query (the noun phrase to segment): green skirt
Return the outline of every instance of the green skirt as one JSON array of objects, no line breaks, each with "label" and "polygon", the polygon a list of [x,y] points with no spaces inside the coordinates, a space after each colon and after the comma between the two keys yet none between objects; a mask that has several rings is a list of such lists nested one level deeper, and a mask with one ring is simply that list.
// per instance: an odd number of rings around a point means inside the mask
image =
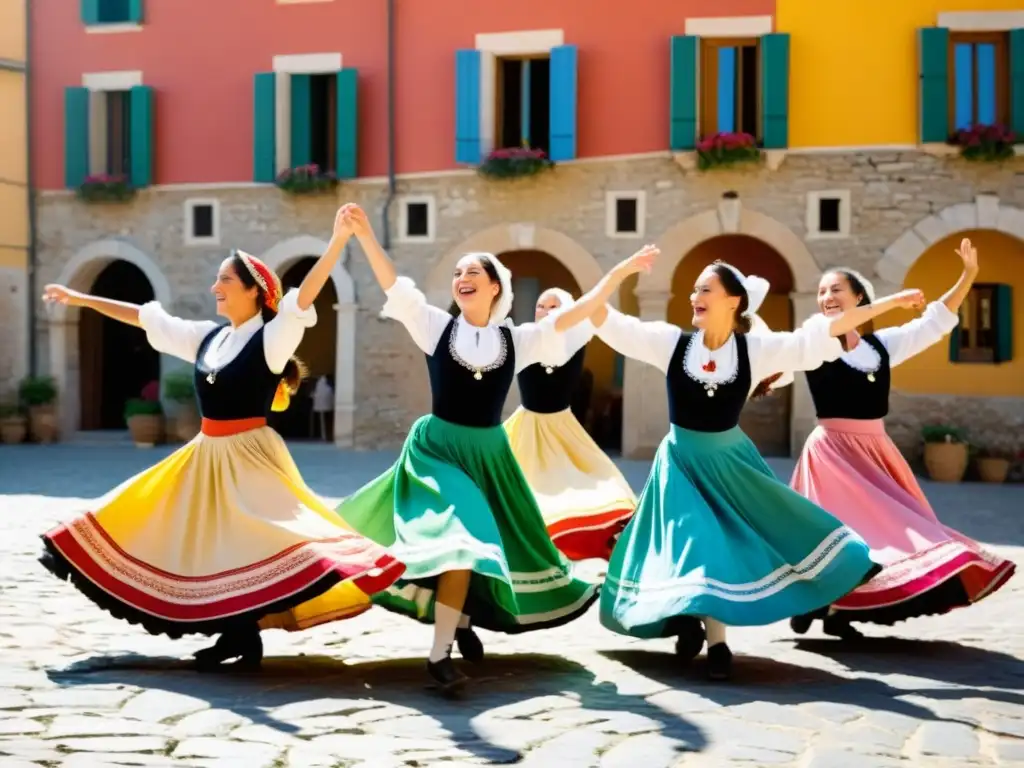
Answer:
[{"label": "green skirt", "polygon": [[473,573],[464,610],[475,626],[506,633],[531,631],[564,624],[583,614],[598,597],[599,585],[574,577],[572,564],[554,547],[531,491],[513,455],[503,426],[481,428],[460,426],[428,414],[414,424],[396,463],[386,472],[341,502],[336,512],[360,534],[389,548],[394,556],[406,565],[405,577],[386,591],[373,595],[375,604],[429,623],[433,622],[436,576],[447,571],[468,570]]}]

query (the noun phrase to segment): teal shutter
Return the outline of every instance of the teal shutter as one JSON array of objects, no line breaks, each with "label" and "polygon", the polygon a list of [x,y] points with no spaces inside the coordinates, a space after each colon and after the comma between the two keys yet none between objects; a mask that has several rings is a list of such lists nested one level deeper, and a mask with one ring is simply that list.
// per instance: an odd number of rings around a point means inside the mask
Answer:
[{"label": "teal shutter", "polygon": [[312,129],[311,125],[312,101],[311,87],[312,83],[312,76],[307,74],[296,74],[290,76],[291,104],[291,113],[290,132],[291,132],[289,165],[293,168],[309,164],[312,157]]},{"label": "teal shutter", "polygon": [[1024,144],[1024,28],[1010,30],[1009,36],[1010,82],[1010,128],[1016,135],[1016,142]]},{"label": "teal shutter", "polygon": [[81,0],[81,6],[80,6],[82,22],[86,25],[95,25],[100,23],[100,19],[99,8],[100,0]]},{"label": "teal shutter", "polygon": [[67,87],[65,91],[65,186],[70,189],[78,188],[85,180],[89,172],[89,107],[90,95],[88,89],[81,87]]},{"label": "teal shutter", "polygon": [[456,51],[456,104],[455,159],[457,163],[476,165],[482,161],[482,153],[480,129],[481,52],[476,50],[466,49]]},{"label": "teal shutter", "polygon": [[128,9],[128,21],[131,22],[141,24],[144,19],[143,0],[129,0]]},{"label": "teal shutter", "polygon": [[552,47],[550,55],[549,124],[550,133],[548,155],[553,162],[576,159],[577,145],[577,48],[574,44]]},{"label": "teal shutter", "polygon": [[788,34],[775,33],[765,35],[761,37],[762,115],[762,130],[763,148],[768,149],[784,149],[788,147],[788,111],[790,39]]},{"label": "teal shutter", "polygon": [[1012,301],[1012,286],[1005,284],[996,284],[994,293],[995,297],[996,339],[995,359],[996,363],[1008,362],[1013,359],[1013,324]]},{"label": "teal shutter", "polygon": [[258,183],[273,183],[276,177],[276,73],[261,73],[254,76],[254,100],[253,123],[254,149],[253,180]]},{"label": "teal shutter", "polygon": [[356,178],[358,174],[358,71],[353,68],[345,68],[336,74],[336,104],[337,108],[336,125],[336,172],[339,178],[344,179]]},{"label": "teal shutter", "polygon": [[948,87],[949,31],[944,28],[931,27],[918,29],[919,43],[919,76],[920,80],[919,95],[919,131],[921,143],[945,143],[949,137],[949,98]]},{"label": "teal shutter", "polygon": [[672,36],[670,44],[670,149],[674,151],[695,150],[697,137],[698,75],[697,57],[699,38],[695,36]]},{"label": "teal shutter", "polygon": [[962,311],[957,325],[952,331],[949,336],[949,358],[950,362],[959,362],[960,356],[960,343],[961,333]]},{"label": "teal shutter", "polygon": [[130,116],[130,183],[135,188],[147,187],[153,183],[153,88],[149,86],[136,86],[131,88],[129,100]]}]

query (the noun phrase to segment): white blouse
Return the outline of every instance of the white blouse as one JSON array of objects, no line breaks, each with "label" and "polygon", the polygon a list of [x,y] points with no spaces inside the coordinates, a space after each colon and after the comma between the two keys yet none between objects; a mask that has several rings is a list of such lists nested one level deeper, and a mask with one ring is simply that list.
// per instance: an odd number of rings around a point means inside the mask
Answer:
[{"label": "white blouse", "polygon": [[[829,335],[831,319],[815,314],[796,331],[746,335],[751,374],[751,393],[760,381],[778,372],[813,370],[825,362],[837,360],[843,351],[839,340]],[[679,327],[663,321],[644,321],[609,308],[607,320],[597,329],[597,336],[622,355],[650,364],[667,374],[673,353],[683,331]],[[703,344],[703,331],[697,331],[687,350],[683,365],[689,376],[704,384],[725,384],[734,380],[738,372],[738,355],[735,335],[731,335],[725,345],[713,352]],[[702,368],[713,359],[716,369],[710,373]]]},{"label": "white blouse", "polygon": [[[929,304],[922,316],[902,325],[878,329],[874,334],[883,345],[888,353],[890,360],[890,368],[894,368],[938,342],[955,328],[959,320],[958,314],[951,311],[940,300]],[[856,346],[842,354],[841,358],[847,365],[861,372],[872,373],[879,369],[881,362],[878,352],[867,343],[859,342]]]},{"label": "white blouse", "polygon": [[[382,311],[383,316],[399,321],[405,326],[416,345],[427,355],[432,355],[452,317],[446,310],[430,305],[425,296],[410,278],[400,277],[386,293],[387,300]],[[515,356],[515,373],[539,361],[563,361],[568,359],[565,355],[565,335],[557,332],[553,326],[558,313],[552,313],[539,323],[529,323],[510,327]],[[461,315],[456,318],[453,343],[456,354],[467,364],[476,368],[484,369],[498,361],[501,354],[502,342],[499,325],[494,323],[482,328],[471,325]]]},{"label": "white blouse", "polygon": [[[140,324],[147,334],[147,340],[155,350],[194,363],[202,340],[221,324],[211,321],[194,321],[172,316],[164,310],[159,302],[151,301],[142,306],[139,311]],[[265,360],[272,373],[280,373],[297,349],[306,329],[315,325],[317,319],[315,307],[311,305],[307,310],[300,310],[297,305],[298,291],[293,289],[286,294],[280,302],[278,314],[266,326],[263,339]],[[225,324],[206,348],[202,362],[208,368],[219,370],[232,361],[251,338],[264,324],[259,313],[236,328]]]}]

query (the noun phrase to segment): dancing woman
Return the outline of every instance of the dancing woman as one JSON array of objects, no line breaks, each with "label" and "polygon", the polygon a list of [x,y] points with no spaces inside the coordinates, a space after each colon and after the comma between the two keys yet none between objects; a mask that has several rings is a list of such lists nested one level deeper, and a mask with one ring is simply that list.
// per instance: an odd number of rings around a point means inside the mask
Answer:
[{"label": "dancing woman", "polygon": [[[511,448],[534,494],[551,538],[562,553],[572,560],[609,557],[616,538],[635,509],[636,498],[625,479],[611,460],[584,430],[571,411],[570,402],[582,374],[586,346],[593,336],[594,328],[588,320],[567,331],[563,357],[535,363],[520,371],[517,377],[522,405],[504,422]],[[542,293],[537,302],[535,318],[539,323],[551,312],[568,309],[575,303],[570,293],[553,287]]]},{"label": "dancing woman", "polygon": [[402,582],[374,599],[386,608],[434,624],[434,642],[427,661],[427,673],[443,692],[451,692],[466,681],[450,658],[453,640],[466,660],[482,660],[484,647],[468,624],[510,634],[563,624],[582,614],[597,597],[597,586],[574,578],[572,568],[551,542],[534,498],[511,452],[500,413],[516,372],[540,360],[562,355],[562,337],[554,331],[554,317],[513,328],[503,324],[512,303],[510,273],[489,254],[469,254],[459,261],[453,273],[452,294],[461,314],[453,318],[446,310],[429,305],[411,280],[400,276],[377,242],[363,211],[354,208],[348,217],[387,300],[383,314],[401,322],[426,357],[432,395],[431,413],[415,421],[395,466],[342,502],[337,512],[359,532],[388,547],[408,566]]},{"label": "dancing woman", "polygon": [[[748,334],[770,285],[760,277],[744,275],[728,264],[716,262],[700,273],[692,295],[694,333],[665,322],[645,322],[608,308],[606,319],[594,318],[599,337],[620,353],[653,365],[666,375],[671,429],[659,448],[635,514],[614,548],[601,596],[601,622],[615,632],[641,638],[677,636],[676,651],[685,661],[698,654],[707,636],[709,677],[728,679],[732,655],[726,643],[726,625],[766,625],[831,603],[869,578],[879,568],[870,560],[867,546],[839,521],[780,482],[738,426],[742,406],[779,371],[812,369],[842,352],[836,337],[890,308],[920,302],[920,292],[910,291],[849,312],[841,318],[814,317],[794,332]],[[619,265],[558,321],[565,327],[594,314],[634,268],[631,260]]]},{"label": "dancing woman", "polygon": [[369,595],[389,587],[402,573],[403,565],[378,545],[350,531],[305,484],[281,437],[265,423],[270,410],[284,410],[300,383],[301,365],[293,355],[306,329],[316,322],[314,303],[350,234],[343,229],[340,211],[331,243],[297,289],[282,297],[278,277],[259,260],[236,249],[221,265],[211,290],[224,325],[172,317],[156,301],[139,306],[78,293],[58,285],[46,285],[44,300],[89,308],[117,321],[143,328],[153,348],[194,364],[197,399],[202,418],[201,434],[165,459],[116,488],[94,509],[44,534],[43,565],[114,616],[142,626],[148,632],[177,638],[189,633],[222,634],[216,645],[196,653],[196,666],[207,671],[236,656],[243,667],[258,667],[262,658],[261,627],[297,630],[358,614],[372,606]]},{"label": "dancing woman", "polygon": [[[983,549],[978,543],[943,525],[933,511],[905,459],[885,432],[884,419],[889,410],[890,370],[937,343],[957,326],[959,309],[978,274],[977,251],[965,238],[957,252],[964,264],[959,280],[940,300],[929,304],[923,316],[907,323],[860,335],[853,329],[843,337],[843,356],[806,374],[819,422],[804,446],[790,485],[798,492],[829,511],[864,538],[883,570],[871,581],[838,600],[823,619],[824,632],[847,639],[862,636],[850,621],[889,624],[917,616],[944,613],[980,600],[1002,586],[1013,575],[1016,565]],[[850,269],[836,269],[822,276],[818,293],[819,308],[827,316],[836,316],[873,301],[874,289],[865,277]],[[801,616],[791,619],[792,629],[801,634],[808,630],[814,616]]]}]

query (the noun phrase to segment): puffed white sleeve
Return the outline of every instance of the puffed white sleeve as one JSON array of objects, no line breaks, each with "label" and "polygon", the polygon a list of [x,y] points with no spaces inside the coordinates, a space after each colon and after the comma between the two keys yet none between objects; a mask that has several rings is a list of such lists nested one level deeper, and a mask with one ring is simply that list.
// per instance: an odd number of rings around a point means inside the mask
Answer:
[{"label": "puffed white sleeve", "polygon": [[839,339],[830,335],[830,328],[833,319],[819,314],[811,317],[799,328],[791,332],[775,332],[763,334],[748,334],[747,339],[753,382],[758,382],[777,373],[789,374],[793,372],[813,370],[840,357],[843,351]]},{"label": "puffed white sleeve", "polygon": [[205,337],[218,327],[217,323],[210,321],[198,321],[188,320],[171,315],[165,311],[158,301],[150,301],[139,308],[139,323],[146,333],[148,342],[156,351],[174,356],[191,363],[195,362],[199,347]]},{"label": "puffed white sleeve", "polygon": [[666,374],[682,331],[679,327],[663,321],[643,321],[636,317],[624,314],[609,306],[606,320],[597,330],[596,335],[618,353],[651,365]]},{"label": "puffed white sleeve", "polygon": [[398,277],[390,289],[385,292],[386,300],[381,314],[385,317],[396,320],[403,324],[418,347],[426,354],[432,355],[444,331],[451,319],[451,315],[446,311],[428,303],[425,296],[410,278]]},{"label": "puffed white sleeve", "polygon": [[302,340],[306,329],[316,325],[317,317],[315,306],[311,304],[307,309],[303,310],[298,307],[298,289],[292,289],[285,294],[278,307],[278,313],[264,328],[264,355],[269,368],[274,374],[283,371],[288,361],[294,354]]},{"label": "puffed white sleeve", "polygon": [[940,300],[929,304],[922,316],[900,326],[879,329],[875,334],[885,347],[889,355],[889,367],[894,367],[919,354],[929,347],[939,342],[957,326],[959,319],[958,314],[953,312]]},{"label": "puffed white sleeve", "polygon": [[537,322],[525,323],[521,325],[509,325],[515,352],[515,369],[517,373],[536,363],[559,365],[568,359],[566,348],[567,334],[558,332],[555,328],[556,315],[552,314]]},{"label": "puffed white sleeve", "polygon": [[[561,338],[556,339],[548,334],[540,336],[537,340],[538,349],[533,352],[540,358],[535,361],[545,365],[562,366],[594,337],[596,330],[590,320],[586,319],[564,332],[556,334]],[[532,323],[524,324],[523,328],[527,329],[531,326],[541,325],[541,330],[546,330],[546,319],[540,324]],[[563,310],[557,310],[548,316],[556,320]],[[520,332],[513,325],[513,338]],[[517,342],[517,349],[521,342]]]}]

